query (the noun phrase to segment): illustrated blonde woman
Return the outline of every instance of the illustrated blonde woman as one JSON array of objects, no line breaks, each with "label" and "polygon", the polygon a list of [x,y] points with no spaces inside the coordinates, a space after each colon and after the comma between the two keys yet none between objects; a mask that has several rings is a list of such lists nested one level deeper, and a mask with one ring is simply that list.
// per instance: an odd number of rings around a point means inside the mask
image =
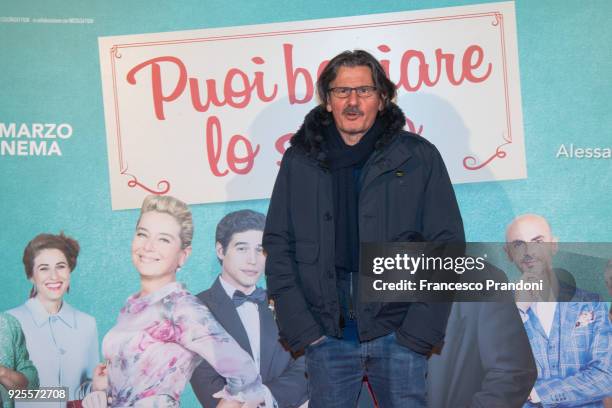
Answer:
[{"label": "illustrated blonde woman", "polygon": [[106,335],[103,342],[103,353],[106,363],[97,367],[92,388],[97,391],[88,395],[83,402],[85,407],[132,407],[179,407],[181,393],[197,365],[204,359],[221,375],[226,378],[226,386],[214,394],[221,401],[218,407],[226,408],[243,407],[275,407],[276,403],[268,389],[263,385],[254,361],[217,322],[209,310],[176,281],[176,273],[186,262],[191,252],[193,225],[191,212],[185,203],[171,196],[148,196],[143,203],[131,247],[132,261],[140,277],[141,290],[128,298],[117,319],[117,323]]}]

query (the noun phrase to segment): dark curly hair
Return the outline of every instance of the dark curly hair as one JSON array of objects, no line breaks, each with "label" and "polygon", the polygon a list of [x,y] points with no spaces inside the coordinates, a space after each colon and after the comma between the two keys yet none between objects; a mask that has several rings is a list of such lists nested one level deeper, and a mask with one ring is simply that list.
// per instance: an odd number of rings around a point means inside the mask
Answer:
[{"label": "dark curly hair", "polygon": [[266,218],[264,214],[251,210],[241,210],[229,213],[220,220],[216,228],[215,241],[221,244],[224,254],[234,234],[252,230],[259,231],[263,231],[264,230]]},{"label": "dark curly hair", "polygon": [[350,67],[365,66],[370,68],[374,85],[377,89],[386,106],[388,102],[394,100],[396,96],[396,89],[395,85],[388,77],[380,63],[369,53],[360,49],[351,51],[347,50],[337,55],[329,61],[317,80],[317,95],[322,106],[324,107],[328,104],[329,92],[329,87],[336,77],[339,67]]},{"label": "dark curly hair", "polygon": [[[80,249],[78,242],[74,239],[65,235],[61,231],[59,235],[44,233],[38,235],[27,244],[23,254],[23,261],[26,277],[31,280],[34,270],[34,263],[35,259],[41,251],[48,249],[56,249],[61,251],[66,258],[70,271],[74,270],[77,264],[77,259]],[[36,294],[34,287],[29,295],[32,297]]]}]

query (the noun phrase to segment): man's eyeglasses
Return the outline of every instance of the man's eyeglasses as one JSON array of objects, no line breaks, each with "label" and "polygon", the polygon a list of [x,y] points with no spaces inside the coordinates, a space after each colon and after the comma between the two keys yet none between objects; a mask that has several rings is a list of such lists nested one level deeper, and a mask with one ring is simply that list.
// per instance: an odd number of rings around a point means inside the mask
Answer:
[{"label": "man's eyeglasses", "polygon": [[372,96],[378,89],[374,86],[361,86],[357,87],[337,87],[329,88],[329,92],[334,96],[338,98],[348,98],[353,91],[355,91],[358,97],[365,98]]}]

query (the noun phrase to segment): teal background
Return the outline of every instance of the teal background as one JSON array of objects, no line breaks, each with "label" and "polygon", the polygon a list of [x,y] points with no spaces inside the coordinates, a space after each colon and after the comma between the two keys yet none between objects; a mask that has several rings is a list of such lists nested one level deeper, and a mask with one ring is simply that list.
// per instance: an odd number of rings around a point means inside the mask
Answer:
[{"label": "teal background", "polygon": [[[139,1],[0,1],[0,16],[61,18],[80,17],[96,19],[94,24],[46,24],[0,23],[0,122],[70,123],[75,131],[71,139],[61,143],[63,157],[0,157],[0,272],[0,311],[16,306],[26,300],[30,287],[24,275],[21,257],[26,243],[38,233],[63,231],[79,240],[82,250],[67,301],[96,318],[101,336],[111,327],[126,297],[138,289],[138,278],[130,260],[129,251],[137,210],[111,212],[111,207],[97,37],[104,36],[197,29],[390,12],[484,3],[480,1],[421,0],[333,1],[314,0],[306,2],[197,0],[173,2],[155,0]],[[560,144],[611,148],[612,50],[612,1],[542,0],[515,1],[528,177],[523,180],[457,185],[456,189],[469,241],[503,241],[505,225],[516,215],[531,211],[547,216],[561,241],[611,242],[612,160],[555,159]],[[196,228],[191,259],[178,276],[195,293],[208,287],[216,276],[218,265],[214,255],[214,227],[226,212],[246,208],[267,212],[268,200],[192,206]],[[183,401],[186,407],[196,404],[190,390]]]}]

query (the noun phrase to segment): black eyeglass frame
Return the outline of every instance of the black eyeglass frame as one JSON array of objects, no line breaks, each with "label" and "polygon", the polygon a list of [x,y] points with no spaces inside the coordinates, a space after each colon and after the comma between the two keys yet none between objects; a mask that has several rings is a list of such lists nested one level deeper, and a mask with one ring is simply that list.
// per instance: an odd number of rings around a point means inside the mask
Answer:
[{"label": "black eyeglass frame", "polygon": [[375,94],[378,89],[376,86],[370,85],[364,85],[366,86],[350,87],[333,87],[328,89],[328,92],[334,96],[341,99],[345,99],[349,97],[354,90],[357,96],[361,98],[366,98],[370,97]]}]

